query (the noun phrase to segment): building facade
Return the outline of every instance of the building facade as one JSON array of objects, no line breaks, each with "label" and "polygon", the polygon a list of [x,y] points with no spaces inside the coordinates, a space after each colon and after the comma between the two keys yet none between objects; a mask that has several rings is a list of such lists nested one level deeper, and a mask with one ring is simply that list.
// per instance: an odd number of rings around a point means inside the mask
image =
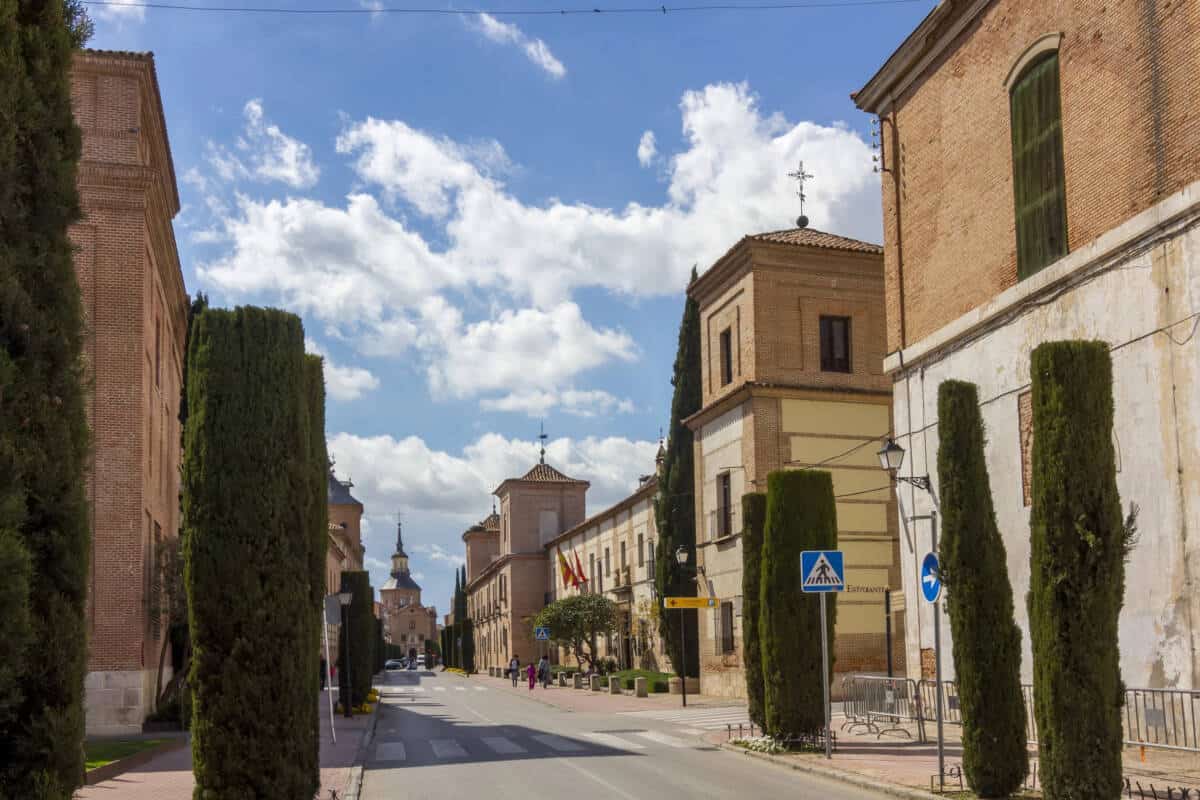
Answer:
[{"label": "building facade", "polygon": [[[544,544],[547,557],[545,580],[550,602],[581,593],[601,593],[616,603],[618,615],[617,632],[599,643],[597,657],[614,660],[621,669],[636,668],[668,672],[670,663],[658,630],[658,600],[654,585],[657,532],[654,504],[659,481],[655,475],[644,476],[637,490],[614,505],[574,526]],[[576,664],[575,656],[562,649],[550,649],[552,663]],[[559,556],[567,563],[571,575],[564,575]]]},{"label": "building facade", "polygon": [[583,521],[588,482],[570,478],[545,463],[544,459],[520,478],[504,480],[494,492],[499,501],[499,512],[463,534],[467,552],[467,612],[473,622],[475,646],[475,665],[479,670],[506,665],[515,654],[525,662],[539,653],[531,622],[548,600],[545,545],[565,531]]},{"label": "building facade", "polygon": [[435,608],[422,606],[421,597],[421,588],[412,577],[402,540],[402,527],[398,521],[396,550],[392,556],[392,572],[380,591],[380,609],[385,641],[389,644],[399,647],[408,658],[426,653],[426,642],[437,642],[437,616]]},{"label": "building facade", "polygon": [[[1066,339],[1103,340],[1112,348],[1118,488],[1124,505],[1138,504],[1140,540],[1127,561],[1125,604],[1120,619],[1121,670],[1129,687],[1200,688],[1200,489],[1200,340],[1196,336],[1200,291],[1200,101],[1193,84],[1200,71],[1200,7],[1196,3],[980,1],[941,2],[854,97],[860,108],[878,117],[881,128],[888,326],[886,370],[893,385],[897,442],[908,451],[902,473],[936,478],[938,384],[950,378],[977,383],[987,435],[986,459],[1023,641],[1022,679],[1031,681],[1032,665],[1024,597],[1029,589],[1031,448],[1030,353],[1041,342]],[[932,641],[930,610],[925,606],[907,619],[909,674],[929,670]],[[912,522],[905,532],[917,545],[903,550],[905,589],[916,593],[916,559],[930,548],[928,522]],[[902,520],[929,513],[929,494],[907,487],[902,494]]]},{"label": "building facade", "polygon": [[178,420],[186,330],[187,299],[172,224],[180,205],[153,55],[84,50],[76,55],[71,79],[72,103],[84,144],[77,179],[83,218],[71,231],[87,329],[86,356],[93,393],[87,412],[94,443],[88,485],[93,530],[92,565],[87,608],[89,655],[86,683],[86,728],[90,735],[138,733],[147,714],[155,708],[161,664],[163,686],[173,674],[163,598],[163,557],[178,534],[181,438]]},{"label": "building facade", "polygon": [[[365,507],[350,493],[354,483],[338,479],[331,464],[327,475],[328,541],[326,560],[326,595],[337,593],[340,588],[342,571],[362,571],[365,550],[361,541],[361,521]],[[332,665],[337,663],[339,648],[339,626],[335,624],[326,624],[326,632]]]},{"label": "building facade", "polygon": [[[892,631],[903,631],[904,600],[899,581],[899,541],[892,495],[876,454],[891,429],[891,384],[883,371],[884,316],[882,247],[806,228],[746,236],[688,287],[689,295],[700,305],[702,409],[684,422],[694,431],[695,495],[699,594],[720,598],[719,608],[699,611],[700,684],[702,693],[738,697],[746,695],[742,651],[742,540],[741,497],[748,492],[767,492],[767,474],[778,469],[818,468],[832,473],[837,506],[839,548],[845,552],[848,590],[838,598],[835,671],[885,671],[888,667],[889,642],[885,595],[890,599]],[[890,642],[894,662],[904,649],[897,635]]]}]

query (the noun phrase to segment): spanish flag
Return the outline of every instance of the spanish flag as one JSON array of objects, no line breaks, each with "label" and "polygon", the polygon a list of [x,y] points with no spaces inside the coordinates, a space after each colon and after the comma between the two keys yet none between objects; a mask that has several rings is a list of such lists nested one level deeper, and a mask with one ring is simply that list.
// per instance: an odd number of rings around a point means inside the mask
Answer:
[{"label": "spanish flag", "polygon": [[578,584],[573,573],[571,566],[559,548],[557,552],[558,561],[565,589],[571,583]]},{"label": "spanish flag", "polygon": [[587,583],[588,579],[585,575],[582,563],[581,563],[580,558],[577,552],[573,553],[576,562],[575,577],[577,583]]}]

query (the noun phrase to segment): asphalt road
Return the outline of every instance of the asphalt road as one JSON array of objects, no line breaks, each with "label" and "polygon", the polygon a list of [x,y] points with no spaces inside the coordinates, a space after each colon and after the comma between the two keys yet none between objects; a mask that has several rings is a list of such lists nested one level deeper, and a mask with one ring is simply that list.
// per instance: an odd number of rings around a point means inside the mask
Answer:
[{"label": "asphalt road", "polygon": [[707,745],[679,720],[660,720],[638,714],[568,712],[444,672],[391,672],[381,689],[382,701],[375,739],[367,761],[362,794],[364,800],[453,799],[493,800],[556,798],[575,800],[672,800],[676,798],[821,798],[831,800],[882,800],[883,795],[782,768]]}]

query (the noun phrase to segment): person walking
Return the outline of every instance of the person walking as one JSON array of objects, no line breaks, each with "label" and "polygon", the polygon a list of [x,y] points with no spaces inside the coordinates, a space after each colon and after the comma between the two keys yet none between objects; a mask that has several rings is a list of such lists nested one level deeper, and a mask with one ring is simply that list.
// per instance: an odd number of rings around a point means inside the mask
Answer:
[{"label": "person walking", "polygon": [[543,689],[547,689],[551,682],[550,665],[547,655],[543,655],[540,660],[538,667],[538,677]]},{"label": "person walking", "polygon": [[514,655],[509,663],[509,671],[511,678],[513,688],[516,688],[518,683],[520,672],[520,664],[518,656]]},{"label": "person walking", "polygon": [[537,671],[534,663],[530,662],[527,666],[526,671],[528,682],[528,688],[530,692],[535,688]]}]

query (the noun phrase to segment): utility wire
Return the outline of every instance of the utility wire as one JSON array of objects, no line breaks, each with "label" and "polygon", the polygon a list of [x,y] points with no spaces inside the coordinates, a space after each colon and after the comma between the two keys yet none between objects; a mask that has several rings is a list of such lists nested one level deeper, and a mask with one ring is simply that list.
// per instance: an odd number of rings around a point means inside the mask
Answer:
[{"label": "utility wire", "polygon": [[545,9],[513,8],[481,9],[457,9],[422,7],[385,7],[375,8],[353,7],[323,7],[311,8],[276,6],[212,6],[162,2],[125,2],[121,0],[83,0],[83,4],[89,6],[139,8],[166,10],[224,13],[253,13],[303,15],[350,15],[373,14],[428,15],[487,15],[495,17],[613,15],[696,13],[730,11],[741,12],[825,9],[916,4],[930,0],[818,0],[814,2],[733,4],[725,3],[678,6],[608,7]]}]

